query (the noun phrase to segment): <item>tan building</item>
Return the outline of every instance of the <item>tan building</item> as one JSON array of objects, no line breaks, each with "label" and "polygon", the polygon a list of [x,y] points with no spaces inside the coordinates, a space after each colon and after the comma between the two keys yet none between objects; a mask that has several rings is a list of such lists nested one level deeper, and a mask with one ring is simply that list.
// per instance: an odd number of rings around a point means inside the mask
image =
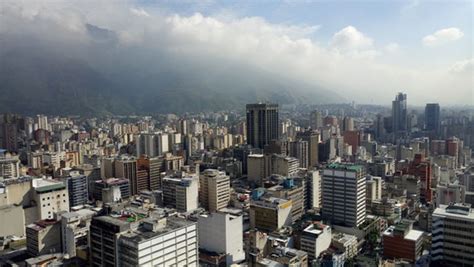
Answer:
[{"label": "tan building", "polygon": [[251,228],[256,228],[260,230],[268,231],[270,232],[279,229],[284,226],[290,226],[292,223],[291,208],[292,210],[292,201],[278,198],[271,197],[270,198],[266,198],[257,201],[253,201],[250,206],[250,224]]},{"label": "tan building", "polygon": [[39,220],[53,219],[55,213],[62,211],[69,211],[69,198],[68,191],[64,183],[52,180],[36,179],[31,182],[34,188],[33,195],[33,199],[36,204],[38,217]]},{"label": "tan building", "polygon": [[217,211],[220,209],[227,207],[230,200],[230,178],[224,172],[216,170],[210,169],[206,169],[200,176],[200,180],[199,199],[202,206],[211,212]]}]

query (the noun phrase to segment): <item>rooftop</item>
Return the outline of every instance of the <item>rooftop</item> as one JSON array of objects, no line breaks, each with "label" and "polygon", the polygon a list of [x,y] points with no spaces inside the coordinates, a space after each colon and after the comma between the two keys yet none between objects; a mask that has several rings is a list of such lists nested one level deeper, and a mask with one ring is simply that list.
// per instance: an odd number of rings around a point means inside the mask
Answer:
[{"label": "rooftop", "polygon": [[436,208],[432,215],[436,216],[449,217],[454,217],[465,220],[469,220],[474,221],[474,209],[472,209],[470,205],[466,204],[462,204],[456,203],[457,204],[444,205],[440,205],[440,207]]},{"label": "rooftop", "polygon": [[129,241],[136,243],[140,243],[156,236],[159,236],[178,229],[195,224],[197,223],[180,218],[176,217],[166,217],[166,226],[158,229],[154,231],[147,230],[142,228],[142,227],[137,230],[123,234],[121,237]]},{"label": "rooftop", "polygon": [[350,164],[336,163],[331,163],[325,168],[330,169],[334,169],[352,171],[359,172],[363,170],[363,166],[359,165]]}]

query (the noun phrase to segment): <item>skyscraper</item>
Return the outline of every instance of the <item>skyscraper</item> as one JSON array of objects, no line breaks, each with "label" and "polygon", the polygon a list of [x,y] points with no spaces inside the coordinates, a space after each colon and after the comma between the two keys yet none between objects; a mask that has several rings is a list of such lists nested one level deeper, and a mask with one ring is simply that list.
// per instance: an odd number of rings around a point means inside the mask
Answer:
[{"label": "skyscraper", "polygon": [[315,130],[323,126],[323,123],[322,114],[320,111],[316,110],[315,110],[311,112],[310,117],[310,125],[311,129]]},{"label": "skyscraper", "polygon": [[407,131],[408,127],[407,118],[407,95],[400,92],[396,97],[394,101],[392,101],[392,121],[393,125],[392,130],[396,137],[403,133]]},{"label": "skyscraper", "polygon": [[260,103],[256,104],[249,104],[246,106],[247,114],[247,143],[254,147],[263,149],[271,140],[275,140],[279,138],[279,119],[278,104]]},{"label": "skyscraper", "polygon": [[439,133],[440,127],[440,107],[438,103],[427,103],[425,109],[425,129],[428,131],[432,131],[436,133]]},{"label": "skyscraper", "polygon": [[211,212],[219,211],[217,210],[227,207],[230,200],[230,178],[224,172],[212,169],[206,169],[201,175],[199,180],[200,182],[200,186],[199,199],[202,206]]}]

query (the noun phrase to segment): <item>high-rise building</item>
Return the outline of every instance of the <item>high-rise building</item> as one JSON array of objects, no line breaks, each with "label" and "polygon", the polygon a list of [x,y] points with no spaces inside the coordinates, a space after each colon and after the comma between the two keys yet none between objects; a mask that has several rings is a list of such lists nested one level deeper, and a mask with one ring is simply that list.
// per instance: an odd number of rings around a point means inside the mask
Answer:
[{"label": "high-rise building", "polygon": [[134,158],[123,158],[115,160],[114,165],[115,174],[117,178],[125,178],[129,180],[130,192],[131,195],[137,195],[139,192],[138,188],[137,169],[137,160]]},{"label": "high-rise building", "polygon": [[323,217],[337,224],[353,227],[359,226],[365,222],[366,212],[366,180],[364,167],[359,165],[343,164],[334,163],[329,165],[323,170],[322,189],[323,196],[322,197],[323,206],[322,213]]},{"label": "high-rise building", "polygon": [[305,210],[305,180],[301,178],[286,178],[281,185],[276,185],[271,187],[267,189],[267,194],[270,196],[283,199],[287,199],[292,200],[292,211],[291,209],[292,216],[292,220],[295,221],[299,220],[304,214]]},{"label": "high-rise building", "polygon": [[392,123],[393,125],[392,130],[396,137],[404,134],[402,133],[406,133],[408,129],[407,104],[407,95],[400,92],[396,97],[394,101],[392,101]]},{"label": "high-rise building", "polygon": [[263,149],[271,140],[275,140],[279,139],[279,117],[278,104],[259,103],[257,104],[249,104],[246,106],[247,114],[247,143],[254,147]]},{"label": "high-rise building", "polygon": [[229,266],[235,263],[239,263],[245,260],[245,254],[243,248],[243,238],[242,234],[243,230],[243,215],[236,215],[220,212],[200,215],[198,219],[199,248],[211,252],[225,254],[226,261],[226,265]]},{"label": "high-rise building", "polygon": [[304,141],[308,142],[308,168],[312,168],[317,166],[319,162],[318,153],[319,144],[320,140],[320,133],[315,131],[309,130],[306,131],[297,133],[297,138],[301,138]]},{"label": "high-rise building", "polygon": [[354,119],[352,117],[346,116],[343,119],[343,125],[342,130],[345,131],[354,131]]},{"label": "high-rise building", "polygon": [[194,210],[198,208],[198,200],[199,196],[198,192],[199,182],[197,177],[187,177],[183,178],[169,177],[164,177],[162,180],[163,202],[166,206],[170,206],[175,208],[179,211],[186,212]]},{"label": "high-rise building", "polygon": [[166,217],[168,218],[154,219],[148,218],[141,221],[138,229],[121,234],[117,242],[117,258],[118,262],[117,266],[131,267],[136,266],[183,266],[196,267],[199,265],[198,260],[198,242],[197,223],[176,217]]},{"label": "high-rise building", "polygon": [[7,178],[18,178],[20,175],[20,171],[19,164],[20,166],[20,161],[18,156],[11,155],[10,153],[5,153],[5,151],[4,150],[0,150],[0,177]]},{"label": "high-rise building", "polygon": [[440,132],[440,107],[438,103],[427,103],[425,109],[425,129],[428,131],[432,131],[437,134],[441,133]]},{"label": "high-rise building", "polygon": [[68,257],[75,257],[78,251],[83,252],[86,256],[88,253],[88,247],[90,243],[89,236],[90,221],[95,214],[96,213],[92,211],[87,209],[82,209],[76,212],[70,212],[61,214],[61,237],[62,243],[63,253],[68,255]]},{"label": "high-rise building", "polygon": [[433,262],[442,263],[438,266],[474,266],[474,241],[472,237],[474,230],[474,209],[472,209],[470,204],[461,204],[442,205],[434,210],[432,216],[433,221],[432,226],[432,239],[431,254]]},{"label": "high-rise building", "polygon": [[37,207],[38,217],[41,220],[53,219],[55,214],[62,211],[69,211],[69,200],[68,191],[65,185],[61,182],[53,181],[42,179],[35,179],[31,182],[34,189],[33,198],[35,202]]},{"label": "high-rise building", "polygon": [[309,142],[301,140],[297,140],[297,141],[290,142],[290,146],[289,152],[290,150],[290,156],[293,157],[297,158],[299,162],[299,166],[302,168],[308,168],[309,166]]},{"label": "high-rise building", "polygon": [[200,203],[203,207],[211,212],[214,212],[226,207],[230,200],[230,178],[224,172],[212,169],[208,169],[201,173],[200,177],[200,181],[199,196]]},{"label": "high-rise building", "polygon": [[88,200],[88,185],[87,176],[83,175],[76,171],[72,171],[74,172],[70,172],[70,176],[66,178],[67,186],[69,197],[69,203],[70,207],[81,206],[87,204]]},{"label": "high-rise building", "polygon": [[316,130],[322,127],[323,127],[323,120],[321,111],[315,110],[311,112],[310,117],[310,126],[312,130]]}]

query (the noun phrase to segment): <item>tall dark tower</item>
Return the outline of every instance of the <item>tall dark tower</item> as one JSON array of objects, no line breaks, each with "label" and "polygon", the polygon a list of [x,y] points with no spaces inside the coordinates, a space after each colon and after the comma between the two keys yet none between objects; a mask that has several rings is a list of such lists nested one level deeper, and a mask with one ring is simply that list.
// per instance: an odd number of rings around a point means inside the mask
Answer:
[{"label": "tall dark tower", "polygon": [[427,131],[431,131],[437,134],[439,133],[440,129],[440,107],[438,103],[427,103],[425,109],[425,128]]},{"label": "tall dark tower", "polygon": [[279,139],[279,117],[278,104],[259,103],[257,104],[247,104],[246,108],[247,112],[247,143],[251,145],[255,148],[263,149],[271,140],[275,140]]},{"label": "tall dark tower", "polygon": [[396,137],[402,135],[407,132],[408,128],[407,115],[407,95],[399,92],[394,101],[392,101],[392,118],[393,128],[392,130]]}]

